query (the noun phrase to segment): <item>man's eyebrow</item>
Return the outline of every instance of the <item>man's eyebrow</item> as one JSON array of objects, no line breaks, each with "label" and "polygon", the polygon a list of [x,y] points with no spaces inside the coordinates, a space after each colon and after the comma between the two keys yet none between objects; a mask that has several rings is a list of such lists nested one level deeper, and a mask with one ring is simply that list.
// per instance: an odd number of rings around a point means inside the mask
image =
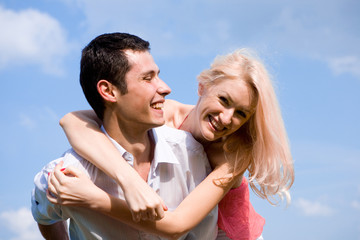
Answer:
[{"label": "man's eyebrow", "polygon": [[160,74],[160,70],[157,71],[157,72],[153,70],[149,70],[149,71],[144,72],[140,75],[145,76],[150,74],[151,75],[155,74],[159,75]]}]

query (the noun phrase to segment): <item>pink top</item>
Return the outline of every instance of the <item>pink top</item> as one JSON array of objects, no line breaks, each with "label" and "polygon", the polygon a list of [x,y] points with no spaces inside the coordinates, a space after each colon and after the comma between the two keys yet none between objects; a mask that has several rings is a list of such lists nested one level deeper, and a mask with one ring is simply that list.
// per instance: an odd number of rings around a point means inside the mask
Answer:
[{"label": "pink top", "polygon": [[240,240],[257,239],[262,233],[265,220],[262,216],[255,212],[254,208],[250,202],[249,195],[249,191],[248,182],[244,176],[242,183],[238,188],[232,189],[228,192],[218,205],[219,209],[218,214],[218,227],[224,231],[228,237],[234,240]]}]

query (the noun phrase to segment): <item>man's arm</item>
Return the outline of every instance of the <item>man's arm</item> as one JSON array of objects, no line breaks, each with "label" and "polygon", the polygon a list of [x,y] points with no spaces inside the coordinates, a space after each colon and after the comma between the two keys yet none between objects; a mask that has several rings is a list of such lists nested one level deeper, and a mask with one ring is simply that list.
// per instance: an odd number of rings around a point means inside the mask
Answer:
[{"label": "man's arm", "polygon": [[66,221],[60,221],[51,225],[46,225],[38,224],[39,229],[43,237],[48,240],[69,240],[69,237],[67,229],[67,225]]}]

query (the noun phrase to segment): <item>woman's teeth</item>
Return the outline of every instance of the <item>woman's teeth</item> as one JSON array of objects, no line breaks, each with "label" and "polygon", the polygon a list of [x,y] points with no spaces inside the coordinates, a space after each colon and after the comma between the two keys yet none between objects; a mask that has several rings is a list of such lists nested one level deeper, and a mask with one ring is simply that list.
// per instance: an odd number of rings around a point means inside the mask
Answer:
[{"label": "woman's teeth", "polygon": [[221,131],[222,129],[220,125],[219,125],[217,121],[215,121],[215,119],[211,116],[209,116],[209,118],[210,122],[215,129],[217,131]]}]

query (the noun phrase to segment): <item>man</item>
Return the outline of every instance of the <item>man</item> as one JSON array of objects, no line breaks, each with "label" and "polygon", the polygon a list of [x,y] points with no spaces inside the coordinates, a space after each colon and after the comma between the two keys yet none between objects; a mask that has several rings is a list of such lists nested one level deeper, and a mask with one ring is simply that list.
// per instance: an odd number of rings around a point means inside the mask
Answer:
[{"label": "man", "polygon": [[[159,70],[149,51],[149,43],[133,35],[121,33],[114,33],[101,35],[93,40],[83,50],[81,62],[80,82],[87,100],[103,123],[103,130],[117,147],[123,156],[161,197],[170,210],[175,209],[180,203],[206,176],[210,169],[206,156],[201,145],[194,140],[190,134],[180,131],[164,127],[153,129],[164,124],[164,120],[162,108],[165,96],[170,93],[170,89],[158,76]],[[112,218],[84,208],[69,207],[51,204],[46,198],[47,180],[47,174],[54,169],[55,165],[63,161],[65,167],[72,165],[84,171],[96,185],[112,195],[123,198],[123,193],[120,187],[114,181],[93,165],[82,158],[71,149],[60,158],[49,163],[35,178],[35,187],[32,198],[32,212],[44,237],[48,239],[66,239],[66,227],[65,220],[70,219],[70,238],[75,239],[159,239],[159,237],[134,229]],[[216,234],[217,208],[211,214],[181,239],[212,239]]]}]

